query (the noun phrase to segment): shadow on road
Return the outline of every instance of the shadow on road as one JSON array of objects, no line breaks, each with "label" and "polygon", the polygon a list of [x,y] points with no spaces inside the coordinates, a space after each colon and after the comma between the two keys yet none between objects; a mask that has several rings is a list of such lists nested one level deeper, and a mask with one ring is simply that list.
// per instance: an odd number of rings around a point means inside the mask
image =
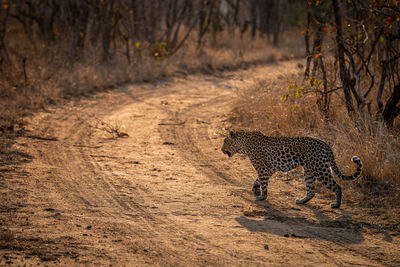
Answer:
[{"label": "shadow on road", "polygon": [[6,134],[0,135],[0,172],[6,172],[10,171],[10,167],[12,166],[14,171],[16,165],[23,163],[27,163],[31,161],[34,157],[12,146],[16,143],[15,139],[21,135],[20,131],[16,134],[14,133],[10,134]]},{"label": "shadow on road", "polygon": [[[311,239],[324,240],[342,245],[347,244],[359,244],[364,242],[364,238],[362,232],[365,227],[377,231],[383,235],[383,240],[387,242],[393,242],[392,238],[390,234],[382,229],[378,229],[372,225],[354,220],[350,214],[344,210],[340,210],[341,216],[332,220],[330,216],[332,211],[324,211],[309,205],[301,205],[303,207],[311,210],[314,214],[316,221],[306,217],[289,214],[284,213],[274,208],[268,203],[262,205],[266,210],[265,214],[260,214],[260,212],[248,213],[235,219],[238,223],[252,232],[261,232],[283,236],[289,238],[307,238]],[[260,215],[265,218],[260,221]]]},{"label": "shadow on road", "polygon": [[263,220],[249,216],[241,216],[235,219],[238,223],[252,232],[262,232],[282,236],[289,238],[304,238],[324,240],[340,244],[358,244],[364,242],[364,238],[362,234],[362,227],[359,223],[355,222],[351,216],[342,210],[342,214],[339,218],[333,219],[328,216],[328,213],[307,205],[302,206],[311,209],[314,213],[317,221],[314,221],[308,218],[300,216],[286,214],[272,207],[272,205],[269,205]]}]

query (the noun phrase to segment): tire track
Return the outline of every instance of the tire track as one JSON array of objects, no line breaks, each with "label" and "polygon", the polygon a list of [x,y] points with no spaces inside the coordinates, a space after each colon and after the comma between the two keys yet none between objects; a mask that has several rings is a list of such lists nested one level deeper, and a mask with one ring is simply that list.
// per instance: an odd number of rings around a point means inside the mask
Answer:
[{"label": "tire track", "polygon": [[[144,232],[149,232],[155,235],[167,235],[171,232],[190,243],[195,247],[210,247],[210,244],[203,239],[192,235],[180,226],[175,226],[174,222],[152,214],[149,212],[148,208],[144,207],[133,200],[121,197],[119,188],[132,188],[132,185],[124,178],[114,173],[114,169],[104,166],[93,157],[89,156],[97,152],[91,147],[96,147],[96,142],[85,133],[85,129],[81,123],[77,123],[70,128],[69,132],[65,134],[69,139],[70,144],[80,143],[73,151],[72,146],[68,146],[71,151],[66,151],[56,153],[70,160],[62,166],[68,170],[70,179],[62,182],[64,186],[61,191],[66,192],[74,192],[75,199],[72,203],[81,202],[81,206],[87,206],[100,208],[104,207],[115,206],[116,212],[108,212],[103,209],[99,210],[100,214],[105,217],[110,221],[114,218],[119,209],[122,216],[127,213],[134,213],[141,226],[133,226],[126,225],[130,232],[135,232],[139,237]],[[152,244],[152,249],[171,256],[171,261],[177,262],[187,260],[188,255],[175,250],[168,251],[166,248],[158,245]],[[141,189],[136,187],[133,191],[128,192],[132,195],[141,196],[141,198],[151,198],[151,196]],[[48,163],[50,164],[62,162],[62,158],[56,158],[56,154],[52,156]],[[59,118],[55,118],[55,120],[67,121],[71,115],[67,114]],[[216,262],[220,262],[219,258],[211,255],[207,256]],[[88,174],[83,176],[79,173],[83,170]],[[148,106],[154,109],[154,104]],[[56,183],[55,187],[62,187]],[[131,219],[129,215],[124,219]],[[100,119],[102,115],[97,114]],[[149,238],[147,235],[142,238]]]},{"label": "tire track", "polygon": [[[132,201],[128,201],[120,198],[119,193],[112,181],[117,181],[120,177],[113,175],[112,170],[106,170],[99,165],[90,155],[94,150],[89,148],[91,145],[89,136],[85,132],[85,128],[82,122],[71,119],[75,114],[66,113],[59,116],[53,116],[52,121],[62,121],[70,127],[56,130],[60,133],[64,133],[58,138],[64,141],[63,146],[55,143],[46,151],[41,147],[41,143],[37,144],[42,150],[41,155],[36,155],[45,165],[57,167],[57,171],[50,174],[63,178],[50,180],[51,185],[50,189],[56,191],[57,199],[51,198],[46,201],[50,205],[58,210],[68,213],[72,216],[80,212],[74,211],[74,207],[83,208],[82,212],[88,209],[96,208],[100,216],[104,218],[109,224],[119,213],[133,212],[139,221],[140,227],[133,227],[128,224],[126,226],[131,234],[136,233],[137,236],[141,236],[145,239],[150,238],[142,233],[151,232],[155,233],[157,229],[153,226],[155,218],[139,205]],[[173,251],[169,251],[159,247],[158,251],[163,251],[165,257],[169,255],[171,262],[184,258]],[[154,244],[147,242],[141,246],[154,248]],[[42,135],[49,135],[48,128],[42,131]],[[48,117],[38,123],[41,124],[46,124]],[[91,215],[86,212],[85,215],[89,220]],[[69,208],[65,209],[65,204],[69,204]],[[92,114],[85,112],[90,118]],[[109,211],[109,207],[113,207],[113,210]],[[125,219],[132,219],[128,215]],[[75,144],[81,144],[77,147],[74,147]],[[87,175],[82,175],[83,171]]]}]

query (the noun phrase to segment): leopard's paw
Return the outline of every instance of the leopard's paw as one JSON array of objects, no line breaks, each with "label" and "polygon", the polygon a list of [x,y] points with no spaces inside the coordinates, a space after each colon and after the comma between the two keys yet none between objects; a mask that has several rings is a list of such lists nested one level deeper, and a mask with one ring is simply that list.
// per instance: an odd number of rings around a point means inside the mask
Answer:
[{"label": "leopard's paw", "polygon": [[336,209],[340,208],[340,204],[336,203],[332,203],[330,204],[331,208]]},{"label": "leopard's paw", "polygon": [[260,195],[262,196],[256,196],[255,199],[257,201],[262,201],[266,199],[266,196],[264,195]]}]

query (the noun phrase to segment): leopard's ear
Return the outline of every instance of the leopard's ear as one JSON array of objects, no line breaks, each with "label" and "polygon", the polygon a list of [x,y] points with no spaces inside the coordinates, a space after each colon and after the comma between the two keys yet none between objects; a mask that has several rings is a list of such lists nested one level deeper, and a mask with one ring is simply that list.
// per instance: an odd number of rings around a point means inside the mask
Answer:
[{"label": "leopard's ear", "polygon": [[232,131],[230,131],[230,138],[235,138],[236,137],[236,133]]}]

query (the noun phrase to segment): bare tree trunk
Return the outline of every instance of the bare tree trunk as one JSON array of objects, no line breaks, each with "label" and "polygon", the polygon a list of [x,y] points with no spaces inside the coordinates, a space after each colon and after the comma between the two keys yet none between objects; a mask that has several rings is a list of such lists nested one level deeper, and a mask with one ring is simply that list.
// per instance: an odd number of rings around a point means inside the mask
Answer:
[{"label": "bare tree trunk", "polygon": [[53,28],[56,16],[58,14],[59,10],[59,6],[57,2],[58,1],[43,1],[44,6],[40,6],[36,7],[37,12],[36,19],[40,32],[40,33],[47,44],[49,44],[55,41],[55,38]]},{"label": "bare tree trunk", "polygon": [[313,76],[315,76],[316,71],[318,67],[318,62],[319,62],[318,58],[320,55],[323,39],[322,30],[323,26],[322,22],[319,26],[317,31],[314,36],[313,48],[310,61],[312,58],[313,62],[313,68],[311,74]]},{"label": "bare tree trunk", "polygon": [[307,14],[307,24],[305,34],[304,36],[306,53],[306,65],[304,74],[305,78],[308,78],[309,76],[310,66],[312,58],[312,54],[310,50],[310,36],[311,18],[311,13],[308,9]]},{"label": "bare tree trunk", "polygon": [[84,1],[81,2],[77,0],[73,1],[72,0],[65,3],[65,6],[61,7],[66,14],[66,26],[70,27],[70,38],[68,51],[64,61],[66,63],[73,63],[73,61],[81,59],[83,55],[85,45],[85,41],[87,32],[87,28],[91,7],[89,4]]},{"label": "bare tree trunk", "polygon": [[102,57],[103,61],[108,61],[110,58],[110,49],[112,29],[114,21],[113,20],[113,8],[115,1],[116,0],[112,0],[110,1],[105,2],[107,3],[100,4],[102,5],[101,9],[102,9],[101,15],[103,27],[102,28],[102,37],[103,55]]},{"label": "bare tree trunk", "polygon": [[199,28],[197,44],[198,48],[200,48],[202,44],[202,40],[205,34],[209,28],[211,24],[213,17],[214,10],[215,6],[215,1],[201,1],[199,15]]},{"label": "bare tree trunk", "polygon": [[321,98],[320,109],[327,118],[329,110],[330,95],[328,92],[328,83],[327,76],[324,63],[323,60],[323,56],[320,56],[318,59],[320,62],[321,69],[323,82],[323,91],[321,92],[322,96]]},{"label": "bare tree trunk", "polygon": [[382,63],[382,69],[381,78],[379,86],[377,95],[378,113],[381,113],[383,109],[383,105],[382,96],[384,90],[386,79],[387,74],[387,70],[389,66],[389,64],[393,62],[393,61],[397,61],[400,57],[400,56],[397,56],[393,58],[388,60],[383,60]]},{"label": "bare tree trunk", "polygon": [[271,22],[273,23],[272,27],[273,37],[272,42],[274,46],[277,46],[279,42],[283,24],[283,19],[285,15],[287,8],[287,1],[285,0],[275,0],[273,1],[274,3],[273,18]]},{"label": "bare tree trunk", "polygon": [[400,106],[396,106],[400,101],[400,82],[398,82],[394,87],[393,92],[389,98],[386,103],[385,108],[382,114],[382,117],[386,124],[388,128],[392,128],[393,126],[394,118],[400,115]]},{"label": "bare tree trunk", "polygon": [[257,26],[258,22],[257,5],[256,1],[254,0],[253,0],[251,4],[250,10],[251,14],[251,35],[252,39],[255,39],[257,31],[258,25]]},{"label": "bare tree trunk", "polygon": [[9,61],[9,57],[6,45],[4,39],[5,41],[6,30],[8,17],[9,15],[9,9],[0,7],[0,19],[1,17],[0,26],[0,63],[3,63],[5,59],[6,60]]},{"label": "bare tree trunk", "polygon": [[336,41],[338,49],[338,56],[339,62],[340,76],[342,83],[345,100],[346,107],[349,114],[352,114],[354,111],[351,94],[351,86],[349,74],[346,66],[345,57],[345,50],[343,38],[342,25],[342,15],[339,7],[338,0],[332,0],[333,7],[336,27]]}]

